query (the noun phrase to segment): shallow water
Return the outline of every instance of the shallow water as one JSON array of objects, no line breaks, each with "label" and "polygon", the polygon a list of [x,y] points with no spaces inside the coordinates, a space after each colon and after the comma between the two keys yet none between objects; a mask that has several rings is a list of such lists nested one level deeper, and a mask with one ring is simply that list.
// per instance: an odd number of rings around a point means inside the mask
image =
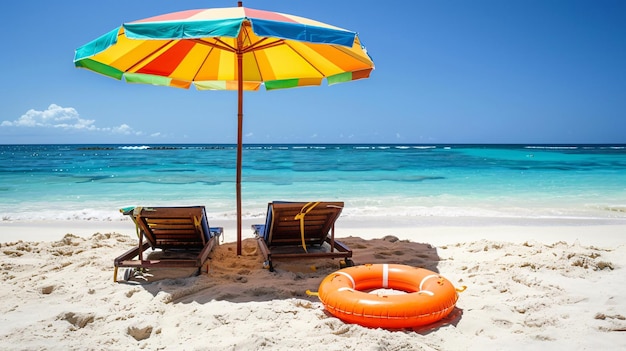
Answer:
[{"label": "shallow water", "polygon": [[[343,216],[412,216],[477,217],[626,219],[626,145],[608,145],[538,146],[534,145],[245,145],[243,155],[242,198],[245,218],[264,217],[267,202],[274,200],[339,200],[347,203]],[[228,145],[0,145],[0,218],[5,221],[63,219],[116,220],[122,218],[117,209],[128,206],[205,205],[210,216],[228,219],[235,217],[235,181],[236,147]]]}]

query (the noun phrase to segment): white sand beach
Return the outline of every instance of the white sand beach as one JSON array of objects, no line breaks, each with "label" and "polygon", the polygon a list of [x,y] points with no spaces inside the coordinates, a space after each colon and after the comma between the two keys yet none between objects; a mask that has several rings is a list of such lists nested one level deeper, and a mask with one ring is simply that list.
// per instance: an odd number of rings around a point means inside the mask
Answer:
[{"label": "white sand beach", "polygon": [[430,327],[414,330],[373,329],[345,323],[327,313],[318,298],[305,295],[306,289],[316,291],[322,279],[338,268],[338,262],[330,259],[274,262],[275,273],[265,269],[247,220],[244,225],[243,255],[236,257],[234,222],[214,221],[211,226],[225,226],[225,238],[211,255],[208,271],[196,277],[193,270],[154,269],[127,282],[113,283],[113,259],[137,242],[131,222],[64,222],[18,223],[0,222],[0,349],[5,350],[360,350],[526,350],[549,349],[587,350],[624,350],[626,344],[626,223],[591,223],[572,221],[520,223],[484,220],[451,222],[445,219],[427,219],[426,224],[414,225],[422,219],[340,219],[337,223],[337,237],[354,249],[354,263],[396,263],[422,267],[438,272],[458,287],[466,285],[451,315]]}]

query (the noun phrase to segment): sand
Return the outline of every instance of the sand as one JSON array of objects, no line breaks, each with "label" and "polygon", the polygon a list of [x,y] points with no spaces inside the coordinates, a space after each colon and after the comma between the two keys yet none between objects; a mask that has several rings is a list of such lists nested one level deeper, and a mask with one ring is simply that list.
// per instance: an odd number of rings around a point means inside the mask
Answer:
[{"label": "sand", "polygon": [[194,270],[155,269],[117,283],[113,282],[113,259],[135,244],[134,227],[128,222],[0,223],[0,350],[7,350],[359,350],[533,350],[537,349],[602,350],[626,350],[626,226],[623,222],[597,223],[570,221],[524,223],[480,220],[452,222],[432,219],[415,226],[419,219],[339,219],[336,235],[354,250],[354,263],[396,263],[422,267],[438,272],[458,287],[466,286],[450,316],[426,328],[398,330],[373,329],[345,323],[327,313],[318,298],[305,294],[307,289],[315,291],[324,277],[339,268],[337,260],[327,259],[274,262],[275,272],[265,270],[247,219],[244,225],[243,255],[236,256],[233,222],[225,221],[210,224],[225,227],[226,235],[212,254],[207,271],[196,276]]}]

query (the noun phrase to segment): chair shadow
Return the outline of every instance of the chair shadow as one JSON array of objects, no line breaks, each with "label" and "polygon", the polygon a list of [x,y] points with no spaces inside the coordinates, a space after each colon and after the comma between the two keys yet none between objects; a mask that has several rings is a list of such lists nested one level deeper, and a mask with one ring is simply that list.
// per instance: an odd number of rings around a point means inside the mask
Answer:
[{"label": "chair shadow", "polygon": [[[226,301],[236,303],[259,302],[297,298],[315,302],[319,301],[317,297],[307,295],[307,290],[316,291],[323,279],[329,274],[339,269],[339,259],[325,258],[274,260],[274,273],[263,267],[263,257],[257,247],[256,239],[245,239],[242,243],[242,255],[237,257],[235,243],[221,244],[214,249],[204,269],[199,274],[196,268],[174,269],[155,268],[131,278],[124,283],[138,285],[155,296],[165,291],[168,303],[196,303],[205,304],[214,301]],[[439,273],[438,266],[440,259],[436,248],[429,244],[401,240],[393,236],[386,236],[379,239],[366,240],[359,237],[347,237],[338,239],[353,250],[353,260],[355,264],[375,264],[379,263],[400,264],[423,268]],[[463,314],[462,310],[455,308],[449,316],[425,328],[402,330],[423,334],[427,334],[443,326],[457,324]]]},{"label": "chair shadow", "polygon": [[[235,243],[228,243],[217,246],[210,255],[210,259],[200,272],[195,268],[153,268],[146,272],[140,272],[122,283],[139,285],[155,295],[163,291],[177,294],[179,303],[194,301],[203,303],[215,300],[224,300],[236,302],[265,301],[297,297],[307,297],[306,290],[316,290],[324,277],[340,268],[339,259],[327,258],[315,258],[274,260],[275,273],[263,268],[263,258],[257,248],[256,239],[245,239],[242,244],[242,256],[235,256]],[[348,237],[339,239],[353,250],[353,260],[355,264],[374,264],[378,263],[401,264],[424,268],[436,272],[439,259],[436,248],[429,244],[412,242],[391,236],[386,236],[379,239],[366,240],[359,237]],[[178,291],[186,289],[199,291],[183,297]],[[163,253],[157,252],[151,253],[158,258]]]}]

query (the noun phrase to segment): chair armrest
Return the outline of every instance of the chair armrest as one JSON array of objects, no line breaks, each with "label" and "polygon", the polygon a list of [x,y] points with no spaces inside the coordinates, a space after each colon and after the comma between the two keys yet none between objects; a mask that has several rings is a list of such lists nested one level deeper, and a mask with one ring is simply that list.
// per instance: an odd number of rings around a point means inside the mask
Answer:
[{"label": "chair armrest", "polygon": [[217,236],[218,237],[223,234],[223,227],[211,227],[209,228],[210,234],[210,236],[213,237]]},{"label": "chair armrest", "polygon": [[255,235],[260,236],[265,232],[265,225],[259,224],[254,224],[250,227],[253,229]]}]

